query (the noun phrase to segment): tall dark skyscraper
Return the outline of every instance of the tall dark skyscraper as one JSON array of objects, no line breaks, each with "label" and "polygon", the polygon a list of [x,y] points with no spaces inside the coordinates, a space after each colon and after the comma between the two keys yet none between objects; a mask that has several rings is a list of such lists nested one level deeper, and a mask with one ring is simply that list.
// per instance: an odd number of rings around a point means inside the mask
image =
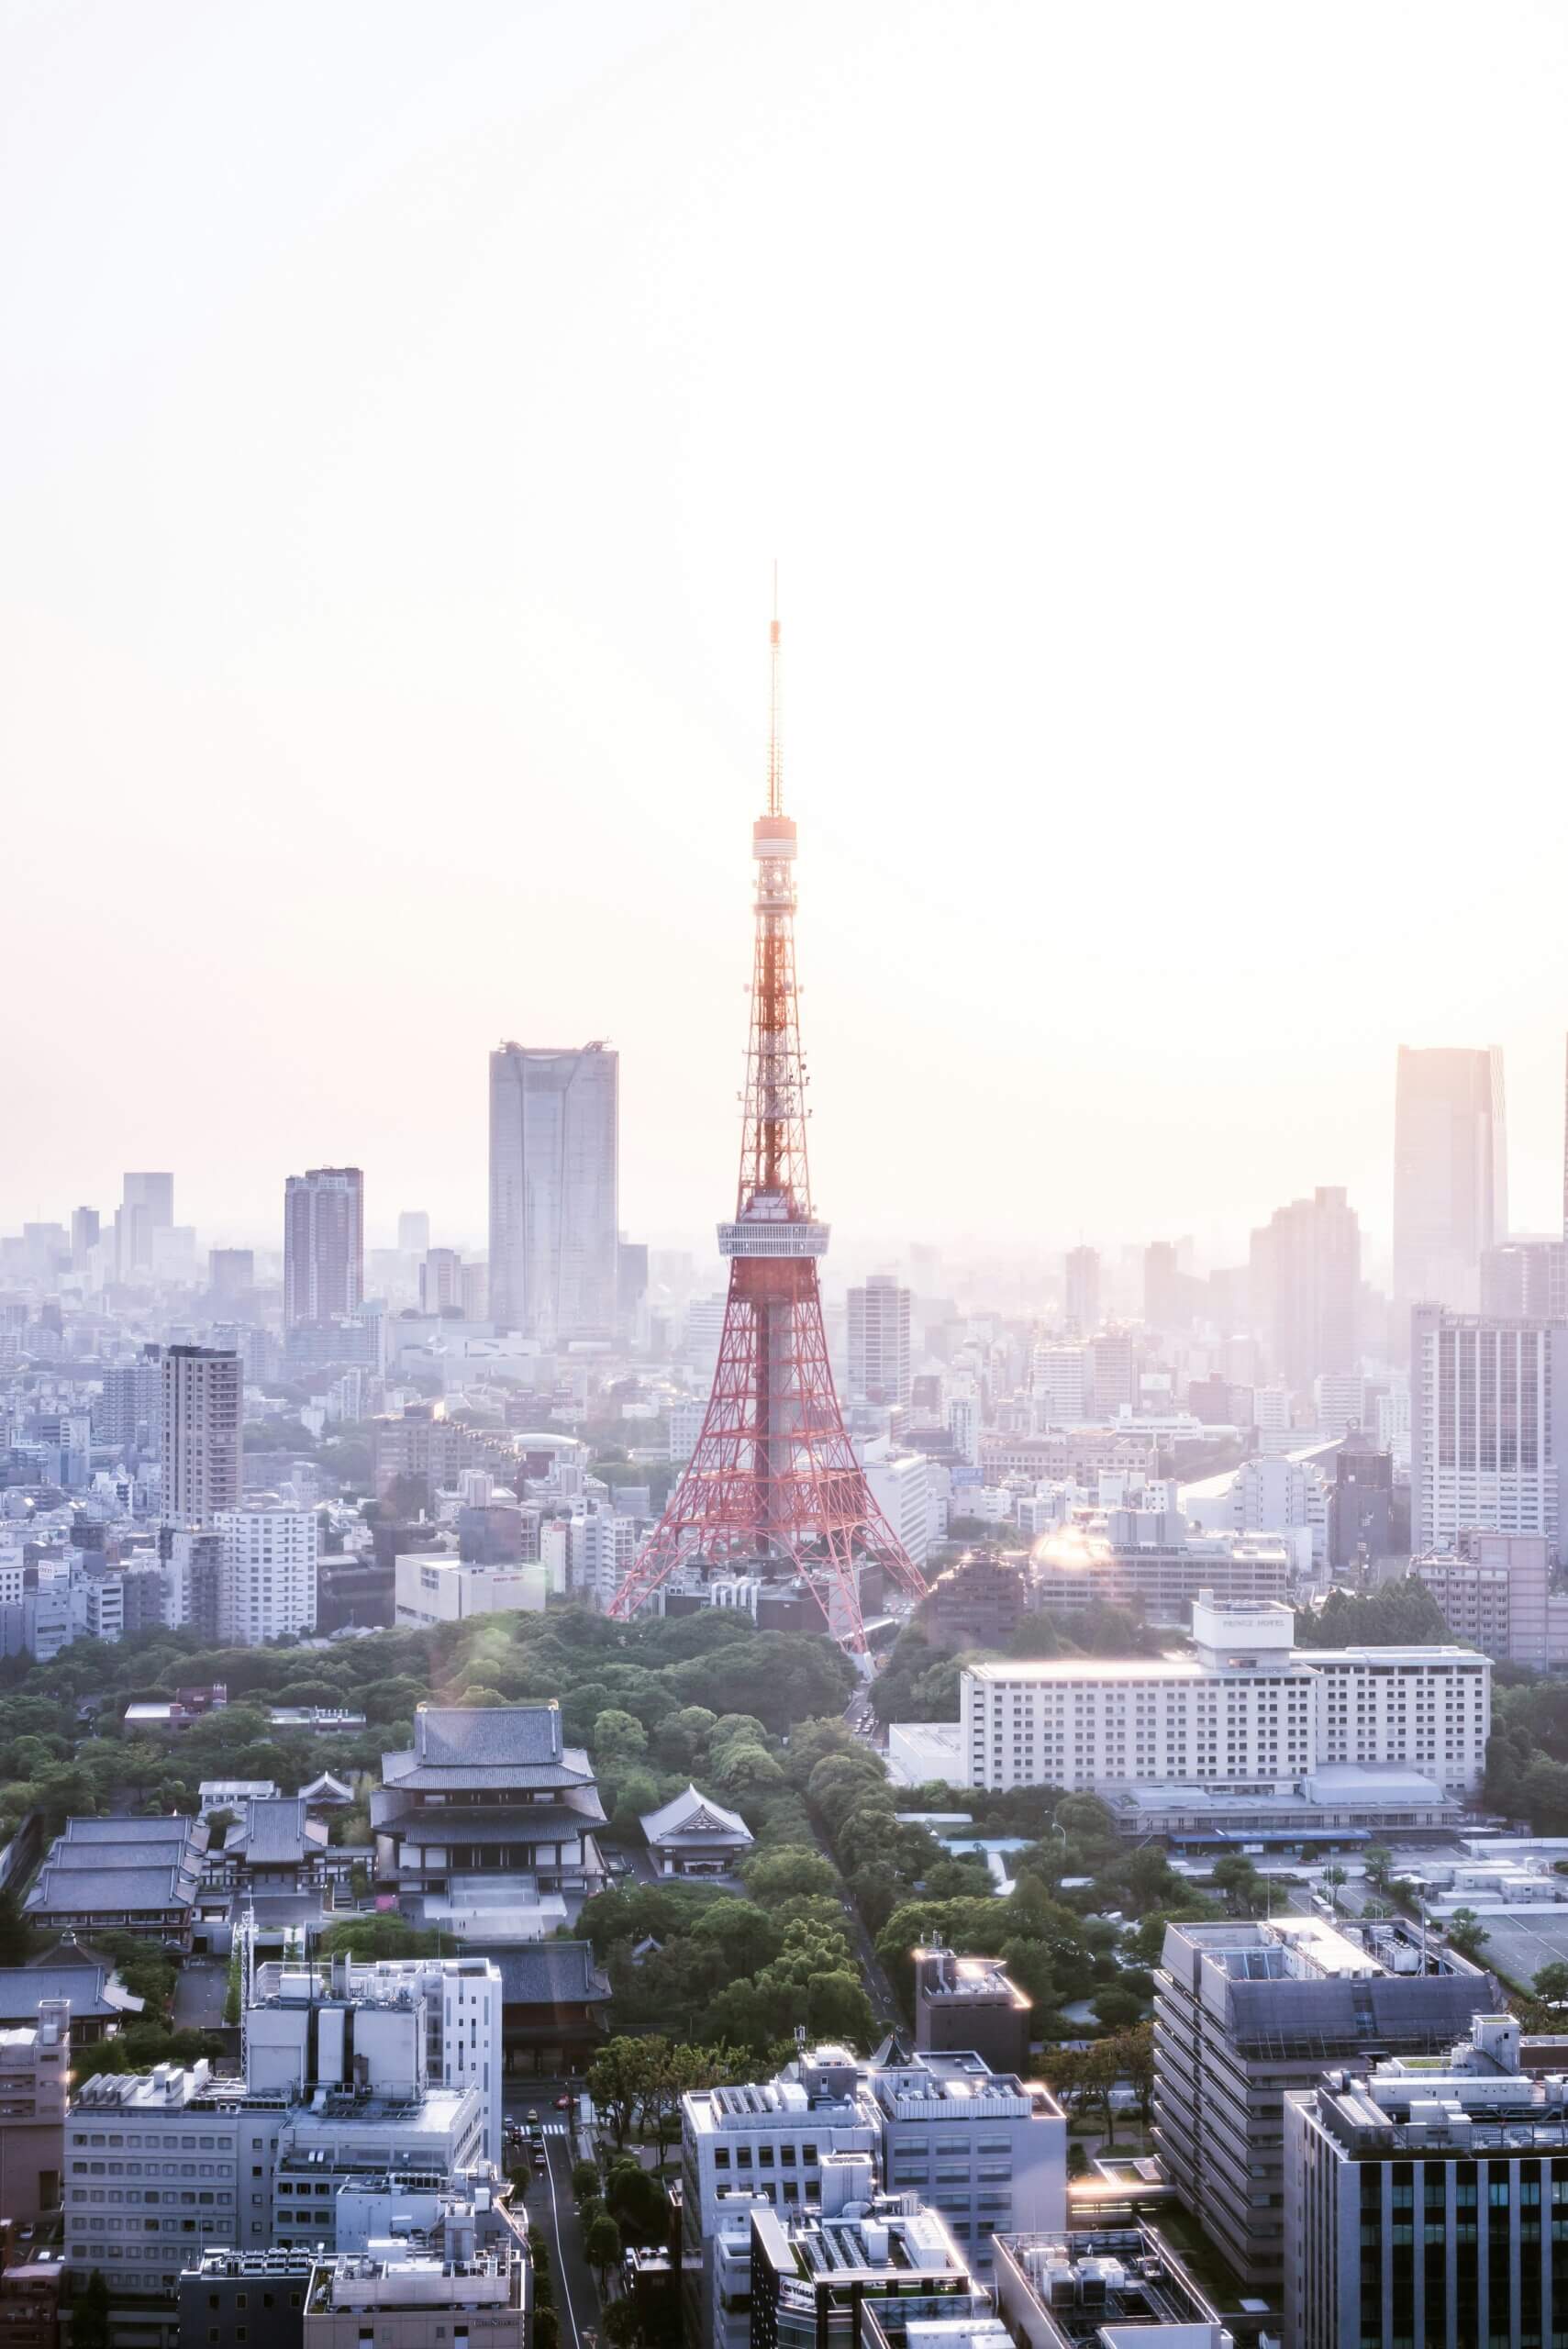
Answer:
[{"label": "tall dark skyscraper", "polygon": [[1507,1234],[1507,1226],[1506,1129],[1501,1048],[1417,1050],[1401,1046],[1398,1054],[1396,1101],[1394,1239],[1396,1307],[1403,1311],[1420,1300],[1441,1303],[1456,1312],[1477,1309],[1481,1256]]},{"label": "tall dark skyscraper", "polygon": [[616,1330],[618,1225],[618,1055],[600,1041],[574,1050],[531,1049],[508,1041],[490,1054],[489,1318],[495,1324],[552,1346],[611,1339]]},{"label": "tall dark skyscraper", "polygon": [[286,1179],[284,1207],[284,1316],[287,1326],[327,1321],[353,1312],[363,1301],[363,1178],[360,1168],[318,1168]]}]

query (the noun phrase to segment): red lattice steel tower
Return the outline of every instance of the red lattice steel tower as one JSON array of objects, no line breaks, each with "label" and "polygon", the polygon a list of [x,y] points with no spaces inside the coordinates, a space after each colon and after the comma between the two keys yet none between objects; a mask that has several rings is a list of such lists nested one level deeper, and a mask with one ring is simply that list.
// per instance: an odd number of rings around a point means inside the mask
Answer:
[{"label": "red lattice steel tower", "polygon": [[865,1647],[857,1568],[874,1562],[909,1593],[923,1594],[926,1583],[877,1507],[845,1430],[828,1361],[817,1273],[829,1232],[812,1214],[794,949],[795,823],[784,813],[779,714],[780,629],[776,615],[771,628],[772,685],[766,808],[753,827],[756,931],[742,1142],[735,1219],[718,1227],[719,1250],[730,1264],[728,1300],[712,1391],[698,1441],[666,1511],[610,1605],[611,1615],[627,1618],[679,1567],[695,1564],[710,1573],[801,1575],[814,1591],[830,1627],[849,1646]]}]

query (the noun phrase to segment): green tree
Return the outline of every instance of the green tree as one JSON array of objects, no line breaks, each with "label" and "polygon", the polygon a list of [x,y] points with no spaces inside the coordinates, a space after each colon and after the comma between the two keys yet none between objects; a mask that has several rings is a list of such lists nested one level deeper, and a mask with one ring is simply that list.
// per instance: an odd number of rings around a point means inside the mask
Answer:
[{"label": "green tree", "polygon": [[584,2159],[574,2162],[571,2173],[571,2181],[573,2197],[580,2201],[584,2198],[597,2193],[601,2183],[598,2166],[593,2160]]},{"label": "green tree", "polygon": [[837,1877],[829,1863],[815,1851],[797,1847],[755,1851],[743,1865],[742,1874],[750,1898],[767,1909],[797,1893],[823,1893],[833,1897],[838,1892]]},{"label": "green tree", "polygon": [[346,1954],[360,1959],[440,1954],[444,1939],[438,1929],[417,1929],[402,1917],[389,1912],[358,1915],[339,1920],[325,1929],[317,1944],[323,1955]]},{"label": "green tree", "polygon": [[606,2212],[601,2212],[584,2232],[584,2256],[596,2272],[601,2294],[607,2290],[609,2274],[618,2266],[622,2254],[622,2239],[617,2223]]},{"label": "green tree", "polygon": [[1216,1888],[1224,1896],[1232,1914],[1241,1916],[1254,1913],[1262,1896],[1262,1879],[1245,1854],[1233,1853],[1222,1855],[1213,1865],[1211,1880]]},{"label": "green tree", "polygon": [[1483,1944],[1490,1938],[1489,1932],[1477,1912],[1465,1906],[1454,1909],[1447,1922],[1447,1934],[1451,1945],[1468,1957],[1474,1957]]},{"label": "green tree", "polygon": [[1537,1971],[1533,1982],[1533,1995],[1544,2004],[1556,2007],[1568,2005],[1568,1961],[1551,1961]]},{"label": "green tree", "polygon": [[1146,2131],[1151,2125],[1155,2082],[1155,2062],[1152,2023],[1145,2021],[1128,2030],[1117,2032],[1113,2044],[1119,2077],[1126,2079],[1135,2093],[1141,2123]]},{"label": "green tree", "polygon": [[1388,1846],[1378,1842],[1366,1845],[1362,1856],[1365,1873],[1371,1882],[1380,1887],[1385,1885],[1394,1865],[1394,1854]]},{"label": "green tree", "polygon": [[648,2042],[623,2035],[609,2039],[595,2056],[586,2075],[588,2092],[600,2116],[607,2122],[617,2151],[624,2148],[650,2080],[651,2067]]},{"label": "green tree", "polygon": [[595,1759],[601,1769],[610,1770],[640,1758],[648,1749],[648,1734],[641,1722],[632,1713],[612,1707],[599,1712],[594,1721],[590,1741]]}]

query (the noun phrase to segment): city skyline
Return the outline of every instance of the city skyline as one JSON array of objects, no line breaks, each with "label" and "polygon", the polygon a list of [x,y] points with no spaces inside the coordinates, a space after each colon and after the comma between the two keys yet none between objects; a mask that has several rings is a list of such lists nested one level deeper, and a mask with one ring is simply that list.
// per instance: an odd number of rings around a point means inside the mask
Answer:
[{"label": "city skyline", "polygon": [[[1565,739],[1551,677],[1565,590],[1543,552],[1565,535],[1568,326],[1533,290],[1551,281],[1568,175],[1555,114],[1561,28],[1522,8],[1425,11],[1416,104],[1405,17],[1377,6],[1305,41],[1294,12],[967,13],[962,51],[939,8],[724,21],[670,6],[528,14],[476,0],[430,70],[421,10],[382,9],[371,67],[351,17],[315,24],[308,90],[272,16],[225,15],[187,43],[107,8],[11,17],[2,184],[30,233],[0,264],[14,327],[0,579],[15,613],[5,751],[14,792],[15,953],[50,968],[55,1047],[8,1045],[0,1222],[110,1197],[123,1166],[175,1166],[189,1215],[216,1238],[259,1236],[284,1173],[325,1160],[364,1164],[376,1200],[423,1203],[455,1237],[484,1231],[484,1057],[498,1035],[609,1039],[623,1056],[624,1219],[650,1236],[701,1236],[730,1122],[745,825],[761,767],[754,633],[776,552],[791,616],[790,772],[810,844],[801,951],[824,1135],[817,1185],[839,1233],[889,1239],[883,1136],[933,1080],[941,1092],[896,1204],[914,1232],[1026,1241],[1191,1230],[1221,1255],[1284,1200],[1339,1185],[1380,1245],[1392,1210],[1391,1074],[1398,1044],[1505,1048],[1518,1221],[1551,1230],[1564,979],[1553,896]],[[182,1052],[85,1050],[118,969],[182,1008]],[[1524,855],[1463,860],[1463,956],[1435,946],[1481,800]],[[70,916],[93,954],[61,957],[50,875],[71,809]],[[258,119],[293,126],[286,174],[251,147]],[[214,776],[234,821],[232,857],[211,857]],[[235,1163],[262,1100],[269,1165]]]}]

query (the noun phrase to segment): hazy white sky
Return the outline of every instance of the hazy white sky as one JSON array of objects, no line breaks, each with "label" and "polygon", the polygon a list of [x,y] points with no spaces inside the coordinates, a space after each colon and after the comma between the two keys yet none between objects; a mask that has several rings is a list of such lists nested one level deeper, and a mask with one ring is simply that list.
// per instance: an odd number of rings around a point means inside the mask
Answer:
[{"label": "hazy white sky", "polygon": [[623,1054],[623,1220],[653,1238],[708,1230],[732,1185],[749,930],[748,826],[760,793],[768,562],[782,561],[788,653],[786,785],[803,831],[801,941],[818,1195],[845,1247],[952,1235],[1031,1247],[1193,1232],[1221,1252],[1277,1202],[1341,1181],[1379,1238],[1387,1230],[1394,1053],[1399,1041],[1506,1046],[1517,1225],[1549,1226],[1560,1204],[1568,592],[1568,9],[1512,0],[831,0],[695,7],[648,1],[0,0],[0,847],[7,985],[0,1044],[0,1227],[114,1197],[123,1166],[173,1166],[181,1220],[270,1237],[288,1170],[358,1160],[376,1239],[402,1207],[428,1206],[441,1238],[484,1237],[487,1048],[610,1037]]}]

